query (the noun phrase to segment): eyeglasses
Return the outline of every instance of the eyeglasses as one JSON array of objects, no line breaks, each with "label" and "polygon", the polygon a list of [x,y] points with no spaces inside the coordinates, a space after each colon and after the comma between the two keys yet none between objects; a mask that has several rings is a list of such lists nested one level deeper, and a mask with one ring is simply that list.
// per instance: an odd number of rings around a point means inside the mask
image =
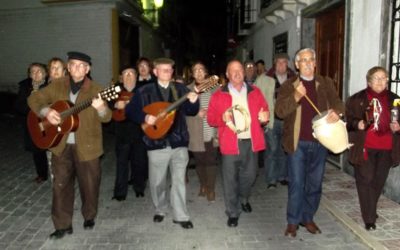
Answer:
[{"label": "eyeglasses", "polygon": [[300,63],[302,63],[315,62],[315,58],[301,58],[297,61]]},{"label": "eyeglasses", "polygon": [[158,69],[158,70],[164,73],[172,73],[173,71],[174,70],[169,68],[165,68],[163,69],[162,68]]},{"label": "eyeglasses", "polygon": [[76,68],[82,69],[88,67],[86,66],[90,66],[86,63],[76,63],[72,62],[69,64],[71,68],[78,67]]},{"label": "eyeglasses", "polygon": [[376,82],[387,82],[388,81],[388,77],[378,77],[375,76],[371,77],[372,80]]},{"label": "eyeglasses", "polygon": [[206,70],[203,68],[195,68],[194,67],[193,72],[203,72]]}]

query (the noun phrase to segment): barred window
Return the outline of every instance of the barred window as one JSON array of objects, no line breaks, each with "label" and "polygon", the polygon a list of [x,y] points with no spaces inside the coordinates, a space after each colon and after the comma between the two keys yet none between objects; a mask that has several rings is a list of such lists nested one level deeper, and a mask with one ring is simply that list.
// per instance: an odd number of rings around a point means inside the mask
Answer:
[{"label": "barred window", "polygon": [[400,94],[400,51],[399,47],[400,43],[400,0],[393,0],[392,26],[391,35],[391,47],[390,52],[391,50],[390,65],[389,71],[390,79],[389,86],[391,91],[395,93]]}]

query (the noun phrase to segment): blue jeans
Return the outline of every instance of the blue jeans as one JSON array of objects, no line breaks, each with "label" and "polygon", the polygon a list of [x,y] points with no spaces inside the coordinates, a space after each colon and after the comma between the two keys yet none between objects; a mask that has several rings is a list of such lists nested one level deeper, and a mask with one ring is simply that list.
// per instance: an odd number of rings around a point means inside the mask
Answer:
[{"label": "blue jeans", "polygon": [[317,142],[305,141],[299,141],[296,151],[293,153],[288,155],[288,172],[289,180],[287,212],[287,218],[288,224],[298,224],[302,222],[311,222],[319,206],[322,190],[322,183],[325,167],[325,163],[327,155],[327,149]]},{"label": "blue jeans", "polygon": [[266,142],[267,144],[267,148],[264,152],[264,159],[265,179],[267,184],[273,184],[280,180],[287,180],[287,171],[286,156],[282,146],[282,139],[283,121],[275,118],[274,122],[273,129],[269,129],[268,131],[264,133]]}]

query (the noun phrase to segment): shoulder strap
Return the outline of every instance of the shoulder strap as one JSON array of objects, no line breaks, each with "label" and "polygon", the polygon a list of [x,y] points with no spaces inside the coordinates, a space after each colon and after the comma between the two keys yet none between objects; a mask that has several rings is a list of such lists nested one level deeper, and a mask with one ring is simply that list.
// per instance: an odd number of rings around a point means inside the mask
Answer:
[{"label": "shoulder strap", "polygon": [[178,99],[178,94],[176,89],[175,84],[174,82],[171,82],[171,90],[174,101],[177,101]]}]

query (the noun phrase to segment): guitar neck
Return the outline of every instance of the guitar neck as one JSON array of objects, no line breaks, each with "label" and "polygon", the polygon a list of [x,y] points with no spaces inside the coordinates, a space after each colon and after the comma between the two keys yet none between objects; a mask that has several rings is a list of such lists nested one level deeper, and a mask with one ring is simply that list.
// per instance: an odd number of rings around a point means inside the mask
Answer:
[{"label": "guitar neck", "polygon": [[168,113],[174,110],[183,103],[183,102],[187,100],[188,96],[188,94],[185,94],[185,95],[181,97],[176,101],[169,106],[165,109],[165,112]]},{"label": "guitar neck", "polygon": [[78,113],[87,108],[91,105],[92,101],[93,100],[89,99],[76,105],[60,113],[61,118],[64,118]]}]

